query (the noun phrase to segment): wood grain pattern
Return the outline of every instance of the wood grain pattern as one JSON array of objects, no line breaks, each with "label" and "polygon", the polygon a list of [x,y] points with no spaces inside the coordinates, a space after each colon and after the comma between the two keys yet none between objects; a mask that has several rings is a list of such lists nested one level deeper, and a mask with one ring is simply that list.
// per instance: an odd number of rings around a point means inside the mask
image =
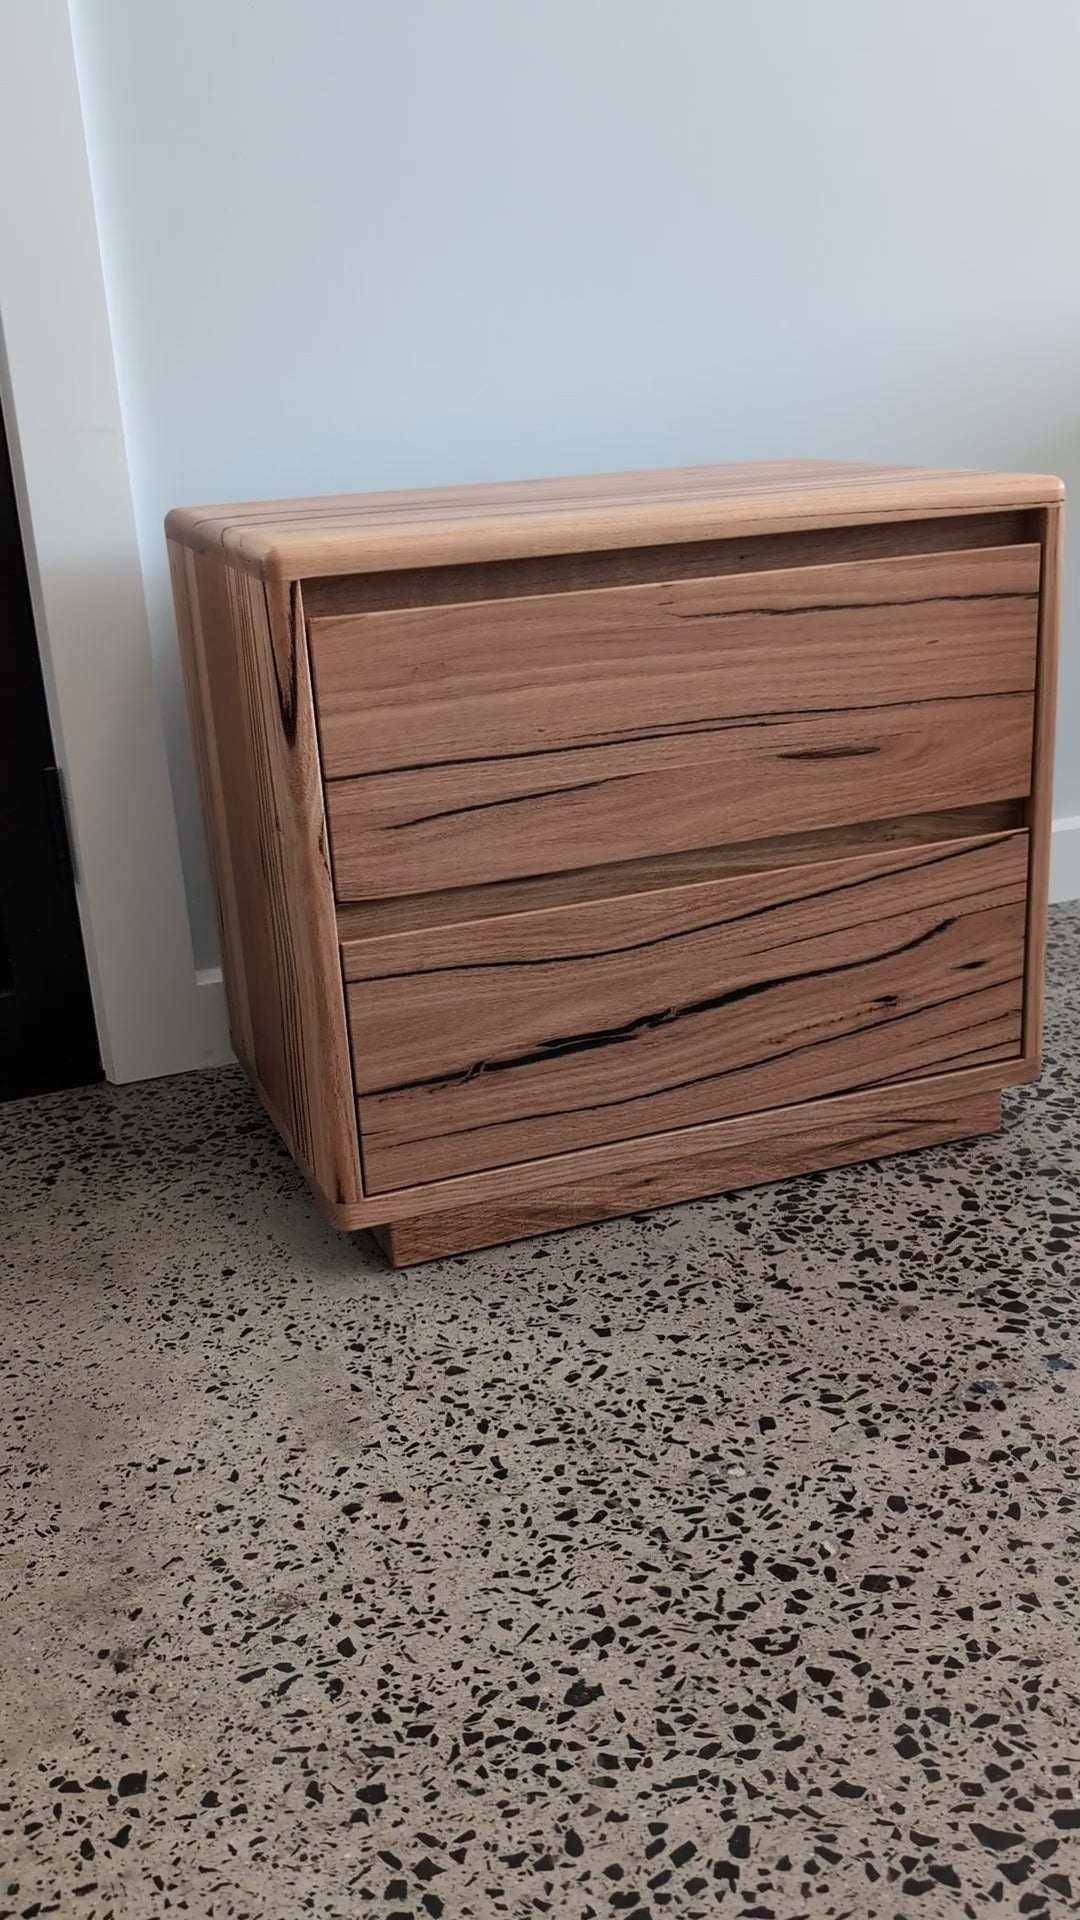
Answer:
[{"label": "wood grain pattern", "polygon": [[327,801],[338,899],[375,898],[485,883],[784,833],[839,825],[873,812],[887,814],[1018,797],[1029,790],[1040,548],[1025,544],[462,605],[399,610],[310,623],[323,767],[361,778],[329,780]]},{"label": "wood grain pattern", "polygon": [[397,1268],[452,1254],[804,1174],[998,1131],[1001,1124],[1001,1095],[993,1090],[971,1093],[951,1089],[929,1095],[918,1087],[884,1089],[874,1094],[868,1107],[853,1114],[844,1102],[825,1102],[789,1110],[784,1116],[759,1117],[758,1137],[720,1141],[669,1165],[628,1167],[599,1180],[564,1176],[545,1192],[401,1218],[371,1229],[391,1264]]},{"label": "wood grain pattern", "polygon": [[1000,1086],[1036,1077],[1041,1026],[1062,485],[1055,478],[778,462],[182,512],[169,516],[173,572],[235,1045],[267,1108],[336,1225],[379,1228],[393,1255],[406,1260],[996,1126]]},{"label": "wood grain pattern", "polygon": [[1041,551],[1033,544],[695,578],[659,580],[636,586],[311,620],[310,640],[323,765],[327,778],[551,752],[727,723],[1033,689]]},{"label": "wood grain pattern", "polygon": [[298,594],[292,595],[226,567],[215,557],[174,549],[171,556],[183,658],[218,907],[233,1045],[276,1125],[315,1189],[332,1207],[354,1205],[362,1198],[355,1113],[309,673]]},{"label": "wood grain pattern", "polygon": [[366,941],[344,955],[365,1177],[368,1194],[877,1084],[1019,1056],[1028,837],[1016,833],[848,859]]},{"label": "wood grain pattern", "polygon": [[396,897],[349,902],[339,905],[337,919],[347,967],[352,943],[376,936],[585,901],[837,858],[844,854],[982,836],[1019,829],[1026,825],[1027,805],[1023,800],[1006,800],[849,823],[836,827],[781,835],[500,882]]},{"label": "wood grain pattern", "polygon": [[1051,505],[1062,498],[1062,484],[1056,477],[872,466],[826,461],[775,461],[467,487],[178,509],[166,518],[167,533],[177,543],[222,555],[238,568],[283,581],[422,565],[484,561],[537,554],[596,550],[888,520]]},{"label": "wood grain pattern", "polygon": [[330,782],[326,792],[338,900],[384,897],[617,862],[786,833],[795,822],[805,832],[922,808],[940,810],[1024,795],[1031,776],[1032,693],[878,706],[788,719],[760,719],[615,745]]},{"label": "wood grain pattern", "polygon": [[1038,665],[1033,746],[1033,770],[1028,812],[1030,840],[1026,981],[1024,1011],[1024,1052],[1036,1070],[1041,1063],[1045,986],[1049,877],[1052,831],[1054,753],[1064,526],[1064,509],[1060,506],[1047,509],[1043,534]]}]

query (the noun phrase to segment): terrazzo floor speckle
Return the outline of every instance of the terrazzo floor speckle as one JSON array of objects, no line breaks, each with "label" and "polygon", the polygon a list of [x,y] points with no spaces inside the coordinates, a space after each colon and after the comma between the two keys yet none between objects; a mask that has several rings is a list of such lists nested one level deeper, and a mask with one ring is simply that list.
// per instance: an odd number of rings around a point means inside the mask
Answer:
[{"label": "terrazzo floor speckle", "polygon": [[1080,1046],[1080,907],[1054,912],[1047,1073],[1040,1086],[1009,1094],[1004,1135],[391,1274],[371,1245],[326,1230],[236,1072],[57,1096],[0,1109],[4,1222],[0,1372],[0,1917],[147,1920],[175,1912],[204,1920],[486,1920],[490,1916],[801,1920],[1080,1911],[1080,1295],[1077,1290]]}]

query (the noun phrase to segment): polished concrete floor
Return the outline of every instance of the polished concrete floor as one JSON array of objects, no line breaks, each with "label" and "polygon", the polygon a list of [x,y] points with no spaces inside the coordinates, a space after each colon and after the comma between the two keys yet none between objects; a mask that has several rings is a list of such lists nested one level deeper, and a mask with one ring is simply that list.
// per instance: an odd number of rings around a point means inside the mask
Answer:
[{"label": "polished concrete floor", "polygon": [[571,1920],[724,1914],[776,1920],[1076,1912],[1080,1903],[1080,1119],[1080,908],[1054,914],[1047,1076],[1009,1097],[1003,1136],[391,1274],[372,1246],[327,1231],[236,1072],[64,1095],[0,1108],[2,1258],[0,1345],[0,1915],[273,1920],[550,1915]]}]

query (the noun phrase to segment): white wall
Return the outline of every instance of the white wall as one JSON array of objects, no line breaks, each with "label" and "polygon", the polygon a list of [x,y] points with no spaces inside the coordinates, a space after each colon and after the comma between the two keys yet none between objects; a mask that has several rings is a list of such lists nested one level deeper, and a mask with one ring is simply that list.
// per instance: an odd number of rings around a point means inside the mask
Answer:
[{"label": "white wall", "polygon": [[[174,503],[789,454],[1053,470],[1080,482],[1080,6],[1066,0],[704,0],[335,0],[72,0],[78,62],[141,544],[199,960],[212,960],[214,939],[179,687],[160,522]],[[1080,815],[1080,550],[1069,567],[1057,813]]]},{"label": "white wall", "polygon": [[104,1068],[117,1081],[176,1071],[227,1057],[223,994],[197,975],[141,570],[67,0],[0,0],[0,400],[12,462],[53,735],[73,828],[76,888]]}]

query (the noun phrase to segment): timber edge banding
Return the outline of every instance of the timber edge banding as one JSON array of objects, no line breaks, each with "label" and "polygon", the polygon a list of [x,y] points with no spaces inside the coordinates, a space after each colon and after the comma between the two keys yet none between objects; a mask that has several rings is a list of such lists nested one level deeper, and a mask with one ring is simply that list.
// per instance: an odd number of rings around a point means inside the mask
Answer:
[{"label": "timber edge banding", "polygon": [[228,506],[174,509],[165,520],[167,536],[180,544],[220,555],[232,566],[270,580],[287,581],[402,568],[661,544],[1005,509],[1048,507],[1064,500],[1063,482],[1055,476],[877,466],[825,461],[774,461],[544,480]]}]

